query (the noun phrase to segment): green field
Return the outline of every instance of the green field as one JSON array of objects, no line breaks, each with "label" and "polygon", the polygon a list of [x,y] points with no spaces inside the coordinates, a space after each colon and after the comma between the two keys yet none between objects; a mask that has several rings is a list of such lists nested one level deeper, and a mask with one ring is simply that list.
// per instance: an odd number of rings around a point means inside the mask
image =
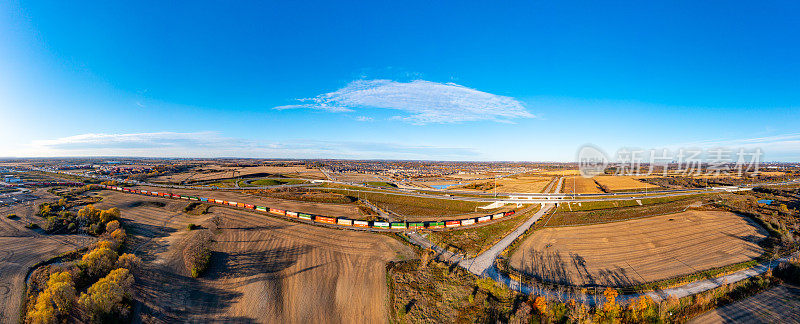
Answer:
[{"label": "green field", "polygon": [[[566,212],[573,211],[586,211],[624,207],[632,207],[639,206],[639,203],[635,200],[617,200],[615,201],[596,201],[576,203],[561,203],[557,210]],[[695,195],[679,196],[672,197],[652,198],[639,199],[642,205],[647,205],[671,202],[676,201],[694,199],[700,196],[700,194]]]},{"label": "green field", "polygon": [[386,182],[382,181],[375,181],[371,182],[365,182],[366,185],[391,188],[395,188],[398,186],[393,183]]},{"label": "green field", "polygon": [[[578,206],[577,203],[572,203],[572,211],[569,210],[566,204],[562,204],[552,216],[548,217],[541,223],[540,227],[550,227],[567,226],[588,225],[627,220],[637,218],[653,216],[681,212],[694,202],[704,201],[708,201],[709,197],[703,199],[702,195],[694,195],[689,197],[670,197],[664,198],[642,199],[642,204],[640,207],[636,201],[592,202],[585,202]],[[613,203],[617,203],[619,205],[614,207]],[[587,208],[585,209],[575,209],[577,208]]]},{"label": "green field", "polygon": [[[476,202],[447,199],[427,198],[407,196],[400,194],[394,194],[375,192],[357,192],[339,189],[327,189],[324,191],[334,192],[360,198],[365,199],[379,207],[402,215],[411,217],[418,216],[431,216],[454,215],[475,212],[478,206],[484,206],[488,204],[484,202]],[[487,210],[486,213],[491,213],[491,210]]]},{"label": "green field", "polygon": [[306,183],[306,181],[294,179],[280,179],[282,180],[274,179],[260,179],[258,180],[250,181],[248,185],[243,182],[240,183],[240,186],[267,186],[286,185],[286,184],[290,185]]}]

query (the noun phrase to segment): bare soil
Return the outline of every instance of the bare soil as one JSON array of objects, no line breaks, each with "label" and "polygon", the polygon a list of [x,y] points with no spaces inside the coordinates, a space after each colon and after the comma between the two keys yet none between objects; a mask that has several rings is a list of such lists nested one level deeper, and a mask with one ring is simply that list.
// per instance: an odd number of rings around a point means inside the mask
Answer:
[{"label": "bare soil", "polygon": [[679,213],[605,224],[557,228],[547,228],[536,231],[516,249],[510,260],[510,265],[516,269],[547,281],[578,286],[598,285],[605,286],[628,286],[661,280],[736,263],[748,261],[759,256],[765,251],[756,243],[767,236],[767,232],[749,219],[729,212],[713,211],[687,211]]},{"label": "bare soil", "polygon": [[[34,192],[42,198],[27,204],[0,207],[0,323],[19,323],[21,297],[24,292],[25,276],[30,267],[63,253],[79,249],[93,243],[95,238],[79,235],[46,235],[40,230],[33,230],[25,228],[25,224],[30,223],[44,224],[44,219],[35,215],[37,205],[43,202],[50,202],[55,201],[55,196],[48,194],[43,188]],[[4,216],[13,213],[19,217],[15,219],[9,219]]]},{"label": "bare soil", "polygon": [[[136,315],[146,321],[163,322],[208,322],[212,321],[282,323],[357,323],[388,322],[388,292],[385,269],[386,262],[412,258],[414,254],[410,248],[397,240],[384,235],[324,228],[284,221],[247,211],[212,206],[207,215],[189,215],[181,211],[189,202],[109,192],[100,207],[120,207],[132,240],[129,249],[135,251],[144,261],[144,275],[137,282],[139,307]],[[216,236],[210,269],[198,279],[190,278],[180,255],[187,236],[186,224],[191,223],[200,224],[202,230],[209,230]],[[150,200],[166,201],[164,208],[137,202]],[[224,220],[219,230],[208,220],[216,215]]]}]

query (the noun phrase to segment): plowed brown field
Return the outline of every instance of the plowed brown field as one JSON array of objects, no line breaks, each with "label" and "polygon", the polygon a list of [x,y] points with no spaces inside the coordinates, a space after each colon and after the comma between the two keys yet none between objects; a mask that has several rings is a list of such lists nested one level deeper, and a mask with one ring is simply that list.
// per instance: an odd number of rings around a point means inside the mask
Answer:
[{"label": "plowed brown field", "polygon": [[[25,224],[31,222],[44,224],[43,218],[35,216],[35,205],[42,202],[54,200],[52,195],[47,194],[44,190],[37,190],[36,194],[43,197],[29,204],[0,207],[0,323],[19,323],[19,309],[22,298],[25,276],[29,268],[37,263],[54,257],[62,253],[82,248],[95,240],[91,237],[75,235],[44,235],[39,232],[25,228]],[[11,213],[18,215],[18,219],[9,219],[5,216]]]},{"label": "plowed brown field", "polygon": [[512,267],[547,281],[575,285],[626,286],[655,281],[740,262],[748,261],[762,254],[763,250],[756,242],[766,237],[767,232],[748,219],[729,212],[711,211],[689,211],[680,213],[606,224],[544,229],[538,230],[525,240],[512,256],[510,262]]},{"label": "plowed brown field", "polygon": [[[194,216],[183,213],[182,208],[190,202],[110,192],[99,207],[119,207],[129,227],[130,248],[143,258],[145,275],[137,283],[141,307],[137,315],[160,322],[207,322],[212,321],[282,323],[360,323],[387,322],[388,309],[385,265],[387,261],[413,257],[413,250],[389,236],[360,232],[338,230],[288,222],[242,210],[212,207],[211,214]],[[187,236],[186,224],[192,222],[210,228],[208,218],[215,215],[223,216],[222,230],[215,234],[214,253],[210,270],[199,279],[191,279],[184,268],[180,252]],[[162,202],[167,205],[161,207],[145,202]]]}]

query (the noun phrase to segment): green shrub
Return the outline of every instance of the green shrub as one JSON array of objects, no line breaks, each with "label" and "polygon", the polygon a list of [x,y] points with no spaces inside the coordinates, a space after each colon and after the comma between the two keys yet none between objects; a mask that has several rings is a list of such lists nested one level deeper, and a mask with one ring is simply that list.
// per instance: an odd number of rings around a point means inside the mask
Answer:
[{"label": "green shrub", "polygon": [[190,223],[187,225],[187,229],[190,231],[197,229],[198,227],[197,225],[193,223]]},{"label": "green shrub", "polygon": [[17,215],[12,213],[13,214],[10,214],[6,215],[6,218],[11,219],[17,219],[18,217]]}]

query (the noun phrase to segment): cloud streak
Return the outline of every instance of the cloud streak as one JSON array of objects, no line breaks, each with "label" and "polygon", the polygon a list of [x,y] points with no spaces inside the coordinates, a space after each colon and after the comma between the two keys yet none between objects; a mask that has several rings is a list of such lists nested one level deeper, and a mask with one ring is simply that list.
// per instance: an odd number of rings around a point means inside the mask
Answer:
[{"label": "cloud streak", "polygon": [[18,156],[125,156],[148,157],[197,157],[202,158],[225,157],[278,158],[330,158],[353,159],[403,159],[426,160],[467,160],[478,159],[483,156],[476,151],[468,148],[446,147],[373,142],[303,140],[284,142],[261,142],[237,138],[224,137],[214,132],[179,133],[175,132],[156,132],[154,133],[107,134],[90,133],[47,140],[34,141]]},{"label": "cloud streak", "polygon": [[398,110],[406,114],[397,118],[414,124],[449,123],[487,120],[501,122],[510,122],[515,119],[535,117],[517,100],[511,97],[497,95],[462,86],[454,83],[440,83],[422,80],[407,82],[400,82],[389,80],[357,80],[336,91],[322,94],[312,98],[299,99],[300,104],[274,107],[278,110],[304,108],[321,110],[331,112],[352,112],[358,109],[372,108]]}]

